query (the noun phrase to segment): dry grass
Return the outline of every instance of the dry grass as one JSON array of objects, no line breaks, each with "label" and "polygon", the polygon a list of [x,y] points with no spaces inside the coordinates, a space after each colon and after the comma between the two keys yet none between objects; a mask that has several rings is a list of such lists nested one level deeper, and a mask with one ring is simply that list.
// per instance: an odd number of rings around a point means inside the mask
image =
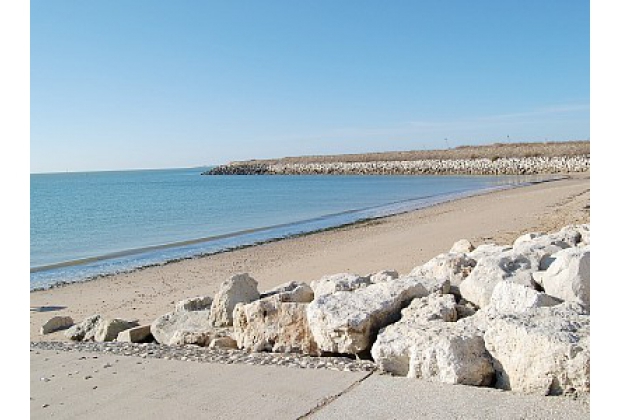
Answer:
[{"label": "dry grass", "polygon": [[245,164],[308,163],[349,162],[384,161],[409,161],[431,159],[470,159],[487,158],[493,160],[500,158],[545,157],[590,155],[590,141],[568,141],[566,142],[528,143],[499,143],[481,146],[460,146],[452,149],[436,150],[417,150],[409,151],[335,155],[288,157],[277,159],[253,160],[238,162],[230,162],[231,165]]}]

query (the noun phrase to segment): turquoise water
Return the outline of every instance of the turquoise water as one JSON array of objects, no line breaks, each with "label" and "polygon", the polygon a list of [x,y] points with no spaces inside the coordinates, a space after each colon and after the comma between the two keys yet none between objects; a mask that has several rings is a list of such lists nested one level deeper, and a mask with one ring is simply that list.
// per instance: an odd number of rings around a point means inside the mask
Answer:
[{"label": "turquoise water", "polygon": [[522,177],[316,176],[201,176],[203,168],[189,169],[84,173],[31,174],[31,288],[46,287],[55,283],[78,281],[100,275],[130,270],[139,267],[209,253],[271,239],[339,225],[362,219],[397,213],[433,204],[488,189],[505,188],[529,180]]}]

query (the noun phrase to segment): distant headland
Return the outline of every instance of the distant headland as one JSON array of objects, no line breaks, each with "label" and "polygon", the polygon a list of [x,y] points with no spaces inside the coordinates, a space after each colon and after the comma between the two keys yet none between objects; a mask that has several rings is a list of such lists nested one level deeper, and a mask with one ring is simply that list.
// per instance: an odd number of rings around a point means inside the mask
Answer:
[{"label": "distant headland", "polygon": [[450,149],[436,150],[421,150],[356,154],[289,157],[275,159],[236,161],[204,171],[203,175],[364,175],[525,175],[559,173],[587,172],[590,168],[590,141],[567,141],[562,142],[516,143],[501,143],[479,146],[462,146]]}]

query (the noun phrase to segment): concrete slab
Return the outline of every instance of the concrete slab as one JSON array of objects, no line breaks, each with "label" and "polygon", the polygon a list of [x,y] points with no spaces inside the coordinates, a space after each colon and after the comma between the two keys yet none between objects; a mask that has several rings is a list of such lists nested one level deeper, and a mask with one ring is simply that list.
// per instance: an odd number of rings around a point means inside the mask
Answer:
[{"label": "concrete slab", "polygon": [[307,417],[314,420],[325,419],[363,419],[367,420],[376,419],[493,419],[509,420],[514,419],[534,419],[547,420],[552,419],[575,420],[589,419],[589,401],[576,401],[563,397],[548,397],[529,395],[524,395],[492,389],[466,386],[439,384],[425,381],[374,374],[330,403],[322,407]]},{"label": "concrete slab", "polygon": [[268,419],[294,419],[304,415],[327,399],[338,394],[369,373],[359,373],[266,366],[212,364],[148,358],[127,357],[102,354],[37,350],[30,353],[31,398],[30,405],[32,419],[73,419],[77,418],[100,419],[126,418],[137,419],[194,418]]}]

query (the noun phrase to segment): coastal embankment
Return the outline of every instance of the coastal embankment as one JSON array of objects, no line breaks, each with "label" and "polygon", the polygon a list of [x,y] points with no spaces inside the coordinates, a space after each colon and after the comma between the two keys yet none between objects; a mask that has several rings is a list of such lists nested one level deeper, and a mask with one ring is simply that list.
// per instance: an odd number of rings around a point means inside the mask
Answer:
[{"label": "coastal embankment", "polygon": [[575,141],[556,143],[532,143],[498,144],[483,146],[466,146],[445,150],[429,150],[340,155],[290,157],[278,159],[238,161],[215,167],[203,173],[205,175],[526,175],[587,172],[590,168],[590,141]]}]

